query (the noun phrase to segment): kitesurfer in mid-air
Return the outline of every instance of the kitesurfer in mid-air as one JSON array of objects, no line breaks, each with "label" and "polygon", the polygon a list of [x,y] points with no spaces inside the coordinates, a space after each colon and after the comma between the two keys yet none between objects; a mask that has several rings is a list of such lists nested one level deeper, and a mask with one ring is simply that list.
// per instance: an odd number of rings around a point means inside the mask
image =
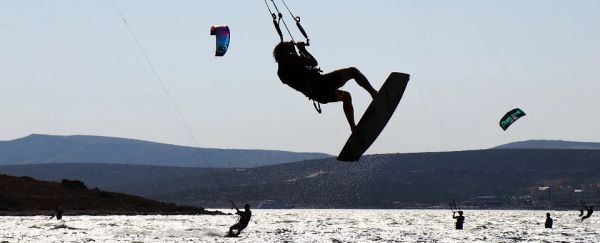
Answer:
[{"label": "kitesurfer in mid-air", "polygon": [[455,212],[453,210],[453,219],[456,219],[456,221],[455,225],[456,229],[462,230],[463,229],[463,225],[465,220],[465,217],[463,215],[463,211],[458,211],[459,216],[456,216]]},{"label": "kitesurfer in mid-air", "polygon": [[352,131],[356,128],[351,96],[349,92],[339,89],[349,80],[353,79],[374,98],[377,94],[377,90],[374,89],[366,77],[356,68],[352,67],[340,69],[324,74],[318,67],[318,62],[306,49],[306,44],[302,42],[281,42],[274,48],[273,55],[278,65],[278,75],[281,81],[311,99],[322,104],[333,102],[343,102],[343,109],[349,124]]},{"label": "kitesurfer in mid-air", "polygon": [[586,215],[582,217],[581,216],[581,221],[582,221],[590,217],[591,217],[591,216],[593,212],[593,206],[584,206],[585,211],[586,209]]},{"label": "kitesurfer in mid-air", "polygon": [[[233,202],[231,202],[233,206],[236,210],[236,214],[240,215],[239,216],[239,219],[237,223],[230,227],[228,234],[228,236],[232,236],[237,237],[241,232],[241,231],[247,227],[252,215],[249,204],[245,204],[245,211],[241,211],[237,208]],[[237,230],[237,233],[234,233],[233,230]]]}]

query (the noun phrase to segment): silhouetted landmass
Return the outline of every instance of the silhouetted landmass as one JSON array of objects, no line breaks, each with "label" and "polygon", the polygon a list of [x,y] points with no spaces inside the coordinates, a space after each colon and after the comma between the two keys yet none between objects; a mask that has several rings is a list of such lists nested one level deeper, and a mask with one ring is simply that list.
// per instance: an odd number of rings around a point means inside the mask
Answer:
[{"label": "silhouetted landmass", "polygon": [[72,180],[64,179],[61,181],[61,185],[66,188],[73,189],[87,189],[87,186],[82,181],[76,180]]},{"label": "silhouetted landmass", "polygon": [[172,166],[225,168],[238,167],[253,167],[329,157],[332,156],[321,153],[301,153],[271,150],[229,149],[196,148],[157,143],[131,139],[94,136],[56,136],[34,134],[26,137],[9,141],[0,141],[0,165],[13,164],[69,163],[98,163]]},{"label": "silhouetted landmass", "polygon": [[215,211],[207,211],[200,207],[184,206],[178,206],[172,203],[163,203],[147,199],[137,196],[133,196],[120,193],[107,192],[97,189],[87,189],[86,185],[81,181],[75,180],[64,180],[60,183],[47,182],[36,180],[30,177],[17,177],[4,175],[0,175],[0,215],[37,215],[41,214],[52,215],[55,208],[60,204],[67,215],[80,214],[90,214],[94,215],[103,214],[222,214],[221,212]]},{"label": "silhouetted landmass", "polygon": [[510,143],[502,145],[495,147],[495,149],[579,149],[600,150],[600,143],[588,142],[579,142],[556,140],[529,140],[525,141],[522,141]]},{"label": "silhouetted landmass", "polygon": [[450,152],[402,154],[367,155],[357,163],[338,162],[334,159],[324,159],[245,169],[210,169],[143,166],[67,164],[15,166],[1,166],[0,172],[22,175],[29,175],[58,181],[62,178],[79,179],[104,189],[139,195],[158,200],[190,205],[202,205],[208,207],[228,207],[229,198],[238,201],[248,201],[254,206],[266,201],[287,207],[292,206],[299,208],[397,208],[446,206],[449,199],[456,199],[466,206],[483,208],[490,207],[518,208],[531,207],[573,207],[583,201],[589,203],[599,198],[600,164],[600,150],[491,149],[487,150]]}]

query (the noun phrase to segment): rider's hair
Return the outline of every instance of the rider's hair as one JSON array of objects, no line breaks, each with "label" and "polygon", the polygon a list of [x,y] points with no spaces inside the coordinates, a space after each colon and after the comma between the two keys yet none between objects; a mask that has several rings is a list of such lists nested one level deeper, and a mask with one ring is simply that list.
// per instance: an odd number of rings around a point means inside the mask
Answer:
[{"label": "rider's hair", "polygon": [[280,62],[284,56],[285,56],[291,53],[296,53],[296,51],[294,46],[292,42],[280,42],[280,43],[276,45],[273,51],[273,56],[276,62]]}]

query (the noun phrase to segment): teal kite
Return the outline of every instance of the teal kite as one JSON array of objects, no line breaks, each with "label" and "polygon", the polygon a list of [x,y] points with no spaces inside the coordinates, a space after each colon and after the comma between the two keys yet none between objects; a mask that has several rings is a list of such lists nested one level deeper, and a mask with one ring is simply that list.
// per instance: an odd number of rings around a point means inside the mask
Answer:
[{"label": "teal kite", "polygon": [[516,121],[520,118],[526,115],[521,109],[517,108],[514,109],[506,113],[501,119],[499,123],[500,126],[504,131],[508,129],[509,125],[510,126]]}]

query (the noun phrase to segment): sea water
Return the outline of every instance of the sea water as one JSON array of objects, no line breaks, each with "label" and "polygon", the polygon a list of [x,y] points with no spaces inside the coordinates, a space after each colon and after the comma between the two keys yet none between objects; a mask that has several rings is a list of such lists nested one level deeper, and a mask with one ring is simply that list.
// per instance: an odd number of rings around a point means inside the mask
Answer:
[{"label": "sea water", "polygon": [[578,217],[579,211],[549,211],[554,219],[554,229],[545,229],[543,225],[547,211],[491,210],[465,210],[465,221],[464,230],[455,230],[451,210],[346,210],[342,209],[328,210],[295,209],[281,210],[258,210],[253,210],[252,220],[249,225],[238,238],[223,238],[230,226],[236,222],[237,216],[212,216],[208,215],[184,216],[66,216],[61,220],[49,220],[47,216],[17,217],[0,217],[0,241],[15,242],[202,242],[414,242],[418,241],[455,242],[520,242],[524,241],[537,242],[600,242],[600,219],[595,215],[582,222]]}]

